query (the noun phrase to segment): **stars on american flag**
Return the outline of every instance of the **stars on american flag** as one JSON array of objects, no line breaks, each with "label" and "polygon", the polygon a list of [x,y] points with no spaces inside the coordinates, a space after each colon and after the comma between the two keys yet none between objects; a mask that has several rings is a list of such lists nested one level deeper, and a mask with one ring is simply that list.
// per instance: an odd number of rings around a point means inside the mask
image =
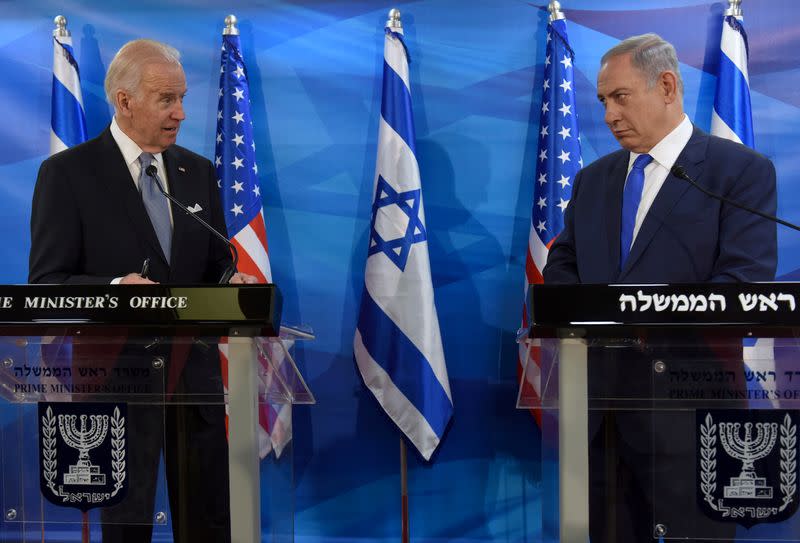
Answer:
[{"label": "stars on american flag", "polygon": [[542,112],[534,193],[531,228],[546,247],[563,228],[563,215],[571,198],[572,180],[582,164],[575,107],[573,60],[572,53],[559,32],[551,31],[548,35],[542,87]]},{"label": "stars on american flag", "polygon": [[231,42],[224,40],[222,58],[221,83],[219,95],[218,120],[216,142],[215,165],[218,174],[220,191],[223,203],[229,235],[233,236],[253,219],[256,214],[261,214],[260,190],[253,135],[253,127],[249,109],[249,90],[245,69],[241,62],[241,56],[233,50]]}]

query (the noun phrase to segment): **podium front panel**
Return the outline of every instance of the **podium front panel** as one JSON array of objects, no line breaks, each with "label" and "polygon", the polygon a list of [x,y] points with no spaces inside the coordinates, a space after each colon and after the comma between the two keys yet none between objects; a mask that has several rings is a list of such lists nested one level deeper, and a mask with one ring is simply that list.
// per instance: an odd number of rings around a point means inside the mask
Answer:
[{"label": "podium front panel", "polygon": [[63,336],[0,338],[0,381],[2,389],[0,404],[0,453],[2,457],[2,509],[6,526],[29,532],[38,528],[49,534],[61,524],[66,529],[87,519],[90,524],[168,525],[170,520],[164,473],[159,467],[165,444],[165,376],[169,367],[159,355],[149,353],[147,344],[135,341],[88,339],[79,341]]},{"label": "podium front panel", "polygon": [[542,433],[542,540],[575,543],[615,541],[800,541],[800,496],[797,427],[800,422],[800,284],[686,285],[594,285],[534,287],[529,301],[531,326],[523,340],[529,356],[521,381],[517,406],[536,413]]}]

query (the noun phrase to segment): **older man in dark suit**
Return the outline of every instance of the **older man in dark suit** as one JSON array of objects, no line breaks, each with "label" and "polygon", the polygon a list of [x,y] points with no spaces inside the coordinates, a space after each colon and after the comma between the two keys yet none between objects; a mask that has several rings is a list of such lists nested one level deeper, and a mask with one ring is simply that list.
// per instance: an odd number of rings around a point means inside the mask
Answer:
[{"label": "older man in dark suit", "polygon": [[[680,167],[707,190],[773,215],[776,210],[775,169],[768,159],[742,145],[708,135],[693,126],[684,112],[682,83],[674,47],[653,33],[629,38],[607,52],[602,58],[597,87],[598,98],[605,108],[605,121],[623,149],[598,159],[576,175],[571,202],[565,211],[565,228],[551,248],[543,275],[546,283],[665,283],[766,281],[774,279],[777,249],[776,224],[710,197],[671,173],[674,166]],[[736,525],[719,525],[698,515],[692,477],[682,477],[693,469],[693,420],[677,417],[666,419],[640,413],[590,413],[590,528],[592,543],[640,542],[654,539],[654,526],[666,516],[671,517],[671,537],[703,534],[698,540],[732,537]],[[590,348],[590,395],[595,398],[629,397],[634,390],[644,398],[652,394],[650,369],[654,358],[665,357],[729,364],[737,360],[741,372],[741,344],[731,345],[713,351],[697,338],[687,338],[684,346],[664,345],[656,354],[657,339],[648,338],[650,350]]]},{"label": "older man in dark suit", "polygon": [[[213,165],[206,159],[175,144],[181,122],[186,118],[182,107],[187,85],[177,50],[151,40],[135,40],[122,47],[109,66],[105,84],[106,96],[116,111],[112,123],[99,137],[48,158],[41,166],[33,198],[29,279],[31,283],[139,284],[166,283],[217,283],[232,261],[228,248],[183,211],[172,207],[156,186],[156,178],[166,190],[225,236],[225,227]],[[223,406],[170,405],[165,408],[134,406],[129,410],[129,466],[130,490],[124,503],[103,513],[104,542],[149,542],[153,527],[140,524],[152,519],[156,476],[163,442],[175,542],[226,541],[230,539],[229,522],[227,456]],[[169,394],[176,398],[204,393],[219,398],[222,391],[218,351],[198,342],[182,349],[124,344],[120,356],[139,356],[148,361],[157,353],[167,360],[165,375],[172,370]],[[230,282],[257,282],[254,277],[237,273]],[[141,275],[144,261],[149,263],[149,273]]]}]

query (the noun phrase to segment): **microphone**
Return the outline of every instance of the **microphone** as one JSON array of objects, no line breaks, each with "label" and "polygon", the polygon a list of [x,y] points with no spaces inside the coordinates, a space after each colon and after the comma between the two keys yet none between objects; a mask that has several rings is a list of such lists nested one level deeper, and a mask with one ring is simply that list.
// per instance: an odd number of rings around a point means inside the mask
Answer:
[{"label": "microphone", "polygon": [[800,232],[800,227],[792,223],[750,207],[721,195],[714,193],[703,187],[690,177],[684,168],[680,165],[675,164],[670,170],[671,174],[687,182],[708,196],[748,212],[790,228]]},{"label": "microphone", "polygon": [[151,164],[145,169],[145,173],[154,181],[158,189],[165,197],[198,222],[211,233],[226,244],[233,251],[233,259],[231,264],[224,272],[218,284],[227,284],[235,272],[238,264],[238,251],[233,243],[232,243],[224,236],[212,226],[196,214],[190,211],[186,206],[164,190],[157,176],[157,169],[155,165]]}]

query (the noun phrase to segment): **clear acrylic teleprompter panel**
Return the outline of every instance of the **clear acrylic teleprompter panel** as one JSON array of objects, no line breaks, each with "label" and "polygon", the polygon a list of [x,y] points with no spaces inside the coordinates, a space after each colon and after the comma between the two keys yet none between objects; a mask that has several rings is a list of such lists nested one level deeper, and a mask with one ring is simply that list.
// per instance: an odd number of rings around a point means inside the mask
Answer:
[{"label": "clear acrylic teleprompter panel", "polygon": [[[798,426],[800,422],[800,345],[795,338],[767,338],[741,348],[734,342],[727,347],[727,353],[742,353],[742,357],[719,355],[698,360],[687,357],[664,357],[662,371],[653,372],[653,388],[664,401],[654,402],[647,430],[652,436],[653,532],[667,541],[685,539],[720,539],[776,541],[800,541],[800,516],[797,511],[800,495],[798,491]],[[726,351],[726,345],[717,344],[717,353]]]},{"label": "clear acrylic teleprompter panel", "polygon": [[[628,465],[637,461],[636,479],[653,482],[639,489],[646,494],[646,507],[652,510],[652,535],[666,539],[743,540],[750,538],[779,541],[800,541],[800,522],[795,511],[797,502],[797,413],[800,408],[800,348],[795,338],[759,339],[755,346],[738,338],[690,340],[686,337],[658,341],[588,340],[583,361],[566,355],[559,340],[542,340],[539,365],[531,375],[538,377],[541,397],[520,395],[520,404],[542,408],[543,447],[557,448],[559,396],[563,387],[558,383],[559,364],[585,364],[589,446],[609,424],[614,428],[605,438],[615,449],[626,451]],[[762,457],[745,466],[753,455]],[[599,469],[589,453],[590,466]],[[625,507],[622,499],[614,507]],[[589,477],[596,481],[597,473]]]},{"label": "clear acrylic teleprompter panel", "polygon": [[[11,540],[27,533],[75,532],[82,521],[82,510],[87,510],[89,523],[169,524],[165,486],[158,471],[158,456],[164,442],[164,374],[168,366],[162,357],[150,354],[149,343],[122,337],[76,339],[60,336],[41,337],[0,337],[0,454],[2,458],[2,533]],[[154,495],[154,504],[143,505],[133,489],[148,485]]]},{"label": "clear acrylic teleprompter panel", "polygon": [[256,338],[255,351],[258,363],[259,383],[259,409],[270,419],[272,431],[269,437],[271,450],[260,463],[262,481],[261,496],[262,516],[261,520],[262,538],[272,543],[292,543],[294,539],[294,468],[293,463],[292,414],[293,404],[315,404],[316,400],[299,371],[295,360],[298,349],[306,342],[314,339],[313,330],[307,326],[283,326],[278,338]]},{"label": "clear acrylic teleprompter panel", "polygon": [[751,406],[775,404],[800,408],[800,340],[792,338],[762,338],[757,341],[747,338],[688,338],[684,335],[649,341],[626,338],[580,340],[587,346],[583,357],[575,357],[575,350],[565,350],[560,339],[525,340],[533,345],[531,361],[525,366],[522,379],[532,386],[521,386],[517,407],[550,410],[557,410],[559,405],[559,365],[566,363],[586,367],[587,384],[585,392],[589,410],[628,410],[681,407],[711,403],[718,407],[739,407],[744,400]]}]

